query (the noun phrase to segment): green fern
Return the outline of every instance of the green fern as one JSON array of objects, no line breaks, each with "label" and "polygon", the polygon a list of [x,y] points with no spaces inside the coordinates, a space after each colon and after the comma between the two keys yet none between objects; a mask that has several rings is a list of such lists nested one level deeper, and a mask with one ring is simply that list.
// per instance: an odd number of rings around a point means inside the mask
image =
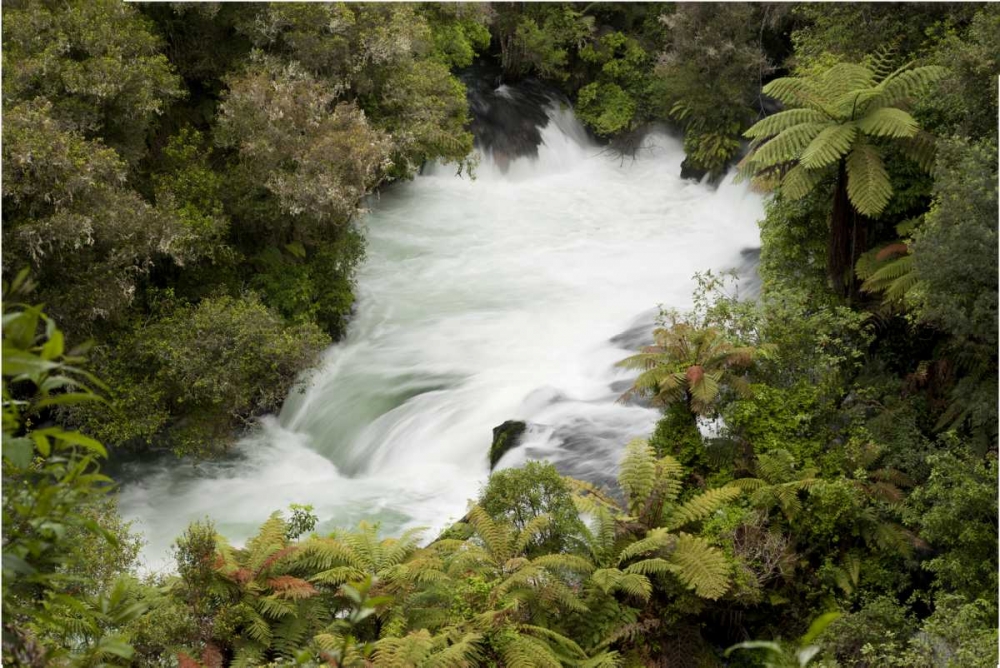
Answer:
[{"label": "green fern", "polygon": [[[933,66],[912,68],[909,64],[886,75],[884,69],[888,56],[876,56],[875,71],[860,65],[840,63],[818,76],[779,78],[766,85],[764,91],[791,108],[761,120],[743,134],[752,141],[750,154],[741,162],[741,178],[753,177],[785,164],[801,166],[806,172],[787,170],[779,180],[788,197],[797,198],[804,196],[822,179],[818,172],[844,161],[846,166],[848,198],[859,213],[873,217],[882,213],[892,194],[891,184],[878,151],[865,137],[912,140],[920,134],[919,124],[902,106],[946,73],[943,68]],[[925,166],[928,161],[923,157],[919,162]]]},{"label": "green fern", "polygon": [[681,533],[668,559],[675,567],[674,572],[681,581],[700,596],[710,599],[717,599],[727,591],[729,584],[730,567],[725,555],[702,538]]}]

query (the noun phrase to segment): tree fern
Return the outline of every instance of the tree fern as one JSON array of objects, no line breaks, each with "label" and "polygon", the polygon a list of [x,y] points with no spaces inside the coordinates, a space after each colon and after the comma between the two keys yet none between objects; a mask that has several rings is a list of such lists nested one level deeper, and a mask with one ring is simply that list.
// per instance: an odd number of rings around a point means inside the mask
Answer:
[{"label": "tree fern", "polygon": [[832,177],[835,200],[828,253],[828,272],[835,285],[846,292],[853,282],[845,280],[846,270],[852,267],[861,249],[856,249],[857,214],[873,219],[883,213],[894,192],[878,146],[868,139],[892,140],[925,170],[933,164],[933,144],[904,107],[947,72],[938,66],[913,67],[912,62],[887,74],[885,69],[892,56],[882,52],[872,59],[874,71],[858,64],[838,63],[819,75],[775,79],[762,90],[792,108],[761,120],[744,134],[752,141],[750,151],[740,164],[740,178],[751,178],[757,186],[778,186],[792,199],[801,198]]},{"label": "tree fern", "polygon": [[634,396],[652,396],[654,401],[662,405],[684,402],[695,415],[709,413],[721,389],[736,371],[749,367],[760,351],[754,348],[732,344],[718,329],[710,327],[698,328],[689,323],[676,321],[668,327],[657,328],[654,332],[654,345],[643,348],[641,352],[620,362],[619,366],[642,370],[633,385],[620,399],[627,400]]}]

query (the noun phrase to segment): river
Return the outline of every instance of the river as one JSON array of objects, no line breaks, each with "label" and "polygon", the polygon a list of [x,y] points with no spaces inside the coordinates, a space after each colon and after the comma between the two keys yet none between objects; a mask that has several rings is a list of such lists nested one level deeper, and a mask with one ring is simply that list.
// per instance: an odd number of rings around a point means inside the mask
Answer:
[{"label": "river", "polygon": [[318,368],[288,398],[279,416],[267,417],[227,461],[197,464],[163,460],[130,472],[120,492],[120,510],[148,540],[143,555],[147,572],[170,568],[170,545],[190,521],[212,517],[218,530],[236,543],[246,539],[272,513],[294,503],[313,505],[322,530],[378,520],[388,535],[410,526],[427,526],[429,535],[461,516],[487,478],[491,428],[510,418],[530,423],[523,445],[505,456],[499,466],[515,466],[529,458],[549,458],[565,473],[600,482],[612,481],[625,442],[653,430],[657,411],[615,402],[631,376],[614,365],[649,335],[658,305],[689,306],[695,271],[746,267],[745,250],[760,246],[756,222],[763,214],[761,198],[727,178],[717,189],[680,179],[681,142],[659,131],[648,134],[634,158],[617,156],[590,141],[570,110],[553,105],[537,157],[495,162],[487,150],[473,178],[455,176],[455,168],[436,166],[409,183],[395,185],[368,202],[369,211],[359,220],[369,241],[367,258],[358,274],[358,308],[345,340],[328,350]]}]

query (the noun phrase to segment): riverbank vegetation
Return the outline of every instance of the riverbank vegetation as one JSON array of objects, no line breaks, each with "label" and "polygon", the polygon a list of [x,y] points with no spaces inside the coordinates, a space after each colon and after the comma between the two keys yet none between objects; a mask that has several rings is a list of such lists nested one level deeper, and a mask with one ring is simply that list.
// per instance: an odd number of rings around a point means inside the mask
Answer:
[{"label": "riverbank vegetation", "polygon": [[[995,666],[997,661],[997,76],[1000,72],[1000,11],[994,5],[532,4],[132,4],[21,0],[3,6],[3,660],[5,665],[666,666]],[[276,513],[242,549],[231,545],[207,522],[193,524],[176,542],[177,573],[143,579],[134,570],[140,543],[118,516],[100,465],[108,452],[167,448],[186,456],[215,456],[260,414],[277,409],[295,381],[347,327],[365,238],[356,221],[365,196],[438,160],[474,173],[468,106],[458,72],[479,58],[494,62],[506,81],[533,76],[563,90],[593,134],[626,151],[649,122],[668,122],[684,135],[685,171],[719,179],[731,166],[769,196],[761,226],[760,296],[739,300],[727,276],[700,274],[691,312],[665,312],[651,346],[622,362],[640,372],[625,401],[644,394],[664,410],[650,438],[624,445],[617,490],[563,478],[546,463],[495,473],[463,520],[440,535],[383,536],[369,523],[320,535],[308,507]],[[710,421],[723,426],[709,438],[698,428]]]}]

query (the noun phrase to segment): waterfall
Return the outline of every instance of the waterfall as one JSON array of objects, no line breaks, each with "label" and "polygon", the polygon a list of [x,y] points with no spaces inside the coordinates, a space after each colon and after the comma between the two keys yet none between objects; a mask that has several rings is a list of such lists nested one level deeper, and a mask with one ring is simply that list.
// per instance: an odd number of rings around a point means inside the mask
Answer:
[{"label": "waterfall", "polygon": [[[142,464],[120,491],[121,510],[149,540],[144,553],[148,570],[169,565],[169,546],[190,521],[211,516],[220,532],[236,542],[246,539],[270,513],[294,503],[313,504],[322,530],[366,520],[381,522],[386,534],[414,526],[429,527],[429,535],[460,517],[487,478],[491,428],[510,418],[530,423],[522,446],[507,454],[499,465],[512,467],[528,459],[549,459],[564,473],[602,483],[611,482],[625,442],[650,433],[659,415],[652,409],[615,402],[633,374],[614,366],[650,336],[658,305],[688,307],[695,271],[741,267],[747,250],[759,247],[760,198],[727,179],[717,189],[680,179],[681,142],[663,132],[649,132],[635,156],[621,157],[592,142],[564,102],[544,100],[541,122],[524,125],[538,145],[521,150],[496,138],[508,129],[493,125],[493,141],[479,141],[476,177],[456,176],[454,166],[432,166],[412,182],[399,184],[370,199],[360,223],[368,239],[368,256],[358,275],[358,306],[346,339],[329,349],[318,366],[287,399],[280,416],[270,416],[237,446],[239,456],[222,462]],[[481,111],[500,100],[517,100],[516,90],[504,86],[478,102]]]}]

